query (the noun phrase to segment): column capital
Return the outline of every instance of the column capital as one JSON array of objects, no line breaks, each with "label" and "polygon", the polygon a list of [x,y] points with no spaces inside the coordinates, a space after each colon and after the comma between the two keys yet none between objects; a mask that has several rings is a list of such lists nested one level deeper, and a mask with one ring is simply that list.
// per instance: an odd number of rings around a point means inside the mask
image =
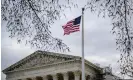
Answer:
[{"label": "column capital", "polygon": [[46,78],[47,76],[48,75],[43,75],[40,77]]},{"label": "column capital", "polygon": [[35,80],[36,80],[36,77],[33,77],[30,79]]},{"label": "column capital", "polygon": [[23,78],[22,80],[27,80],[27,78]]},{"label": "column capital", "polygon": [[79,71],[74,71],[74,75],[76,76],[80,76],[81,72]]},{"label": "column capital", "polygon": [[51,76],[57,76],[57,74],[51,74]]},{"label": "column capital", "polygon": [[68,80],[69,78],[68,72],[63,72],[62,75],[63,73],[64,80]]},{"label": "column capital", "polygon": [[68,75],[68,72],[62,72],[63,75]]},{"label": "column capital", "polygon": [[43,80],[47,80],[47,75],[41,76],[43,78]]},{"label": "column capital", "polygon": [[57,74],[52,74],[53,80],[58,80]]},{"label": "column capital", "polygon": [[76,71],[74,72],[75,80],[80,80],[80,73],[81,75],[80,71]]}]

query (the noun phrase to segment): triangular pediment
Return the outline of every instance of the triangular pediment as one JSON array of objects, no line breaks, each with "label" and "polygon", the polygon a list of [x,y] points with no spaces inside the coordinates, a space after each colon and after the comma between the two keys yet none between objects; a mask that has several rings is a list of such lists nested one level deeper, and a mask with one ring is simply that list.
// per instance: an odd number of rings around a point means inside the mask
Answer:
[{"label": "triangular pediment", "polygon": [[25,69],[34,67],[46,65],[55,63],[62,62],[69,60],[70,60],[78,58],[77,56],[73,56],[61,54],[49,52],[43,51],[37,51],[32,54],[23,59],[9,67],[2,71],[5,73],[13,71]]}]

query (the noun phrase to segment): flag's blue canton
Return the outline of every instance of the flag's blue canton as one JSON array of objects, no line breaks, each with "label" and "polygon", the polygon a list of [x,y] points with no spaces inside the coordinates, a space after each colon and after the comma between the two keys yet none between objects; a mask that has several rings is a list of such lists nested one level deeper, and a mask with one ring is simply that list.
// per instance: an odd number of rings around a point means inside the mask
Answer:
[{"label": "flag's blue canton", "polygon": [[80,24],[81,16],[78,17],[68,22],[67,23],[67,24],[63,25],[65,26],[62,26],[64,30],[64,35],[69,35],[71,33],[79,31],[81,29],[79,28]]},{"label": "flag's blue canton", "polygon": [[74,25],[80,24],[81,18],[81,16],[77,17],[74,21]]}]

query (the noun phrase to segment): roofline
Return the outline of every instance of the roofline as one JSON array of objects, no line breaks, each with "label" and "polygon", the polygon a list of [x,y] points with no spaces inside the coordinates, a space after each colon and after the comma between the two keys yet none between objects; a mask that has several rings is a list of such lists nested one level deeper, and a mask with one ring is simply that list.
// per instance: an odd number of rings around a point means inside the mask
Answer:
[{"label": "roofline", "polygon": [[[46,53],[47,55],[58,54],[54,56],[58,56],[61,55],[65,57],[65,56],[69,56],[71,59],[72,57],[78,58],[78,56],[68,55],[67,54],[59,54],[59,53],[55,53],[55,52],[47,52],[47,51],[41,51],[41,50],[38,50],[34,52],[27,56],[28,56],[16,62],[16,63],[13,64],[10,66],[2,70],[3,73],[5,71],[11,68],[12,67],[17,65],[20,64],[31,57],[32,57],[38,54],[40,52]],[[32,55],[34,55],[32,56]],[[48,54],[47,53],[48,53]]]},{"label": "roofline", "polygon": [[[72,62],[79,61],[81,61],[81,59],[77,59],[75,60],[71,60],[60,62],[49,64],[44,65],[40,66],[33,67],[24,69],[16,70],[12,71],[4,72],[4,74],[14,72],[26,70],[38,68],[49,66],[60,64]],[[95,66],[95,67],[91,65],[90,66],[88,62],[86,62],[84,63],[95,69],[98,71],[102,70],[102,69]]]},{"label": "roofline", "polygon": [[3,72],[12,67],[23,62],[25,60],[29,58],[33,55],[34,55],[38,54],[36,52],[32,53],[26,57],[20,60],[6,68],[1,71]]},{"label": "roofline", "polygon": [[[57,53],[53,52],[50,52],[38,50],[33,53],[24,58],[17,62],[8,67],[1,71],[4,73],[6,73],[6,69],[7,70],[15,66],[20,64],[26,60],[36,55],[41,52],[48,55],[52,55],[55,54],[55,56],[60,56],[61,55],[65,57],[65,56],[68,57],[77,59],[81,59],[81,57],[80,56],[76,56],[64,54]],[[91,65],[97,69],[103,69],[99,67],[92,63],[87,60],[85,60],[86,63]],[[9,71],[8,70],[8,72],[9,72]]]}]

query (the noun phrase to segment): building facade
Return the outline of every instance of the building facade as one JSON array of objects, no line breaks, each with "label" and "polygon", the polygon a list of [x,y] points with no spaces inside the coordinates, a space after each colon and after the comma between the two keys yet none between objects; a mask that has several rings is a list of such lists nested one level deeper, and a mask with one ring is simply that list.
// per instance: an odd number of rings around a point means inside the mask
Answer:
[{"label": "building facade", "polygon": [[[3,70],[3,73],[6,74],[6,80],[81,80],[81,68],[82,70],[81,65],[81,57],[69,55],[62,54],[49,52],[43,51],[37,51],[32,54],[19,61],[18,62]],[[101,80],[101,78],[102,78],[100,74],[102,73],[102,68],[99,67],[86,60],[85,61],[85,72],[86,80]]]}]

